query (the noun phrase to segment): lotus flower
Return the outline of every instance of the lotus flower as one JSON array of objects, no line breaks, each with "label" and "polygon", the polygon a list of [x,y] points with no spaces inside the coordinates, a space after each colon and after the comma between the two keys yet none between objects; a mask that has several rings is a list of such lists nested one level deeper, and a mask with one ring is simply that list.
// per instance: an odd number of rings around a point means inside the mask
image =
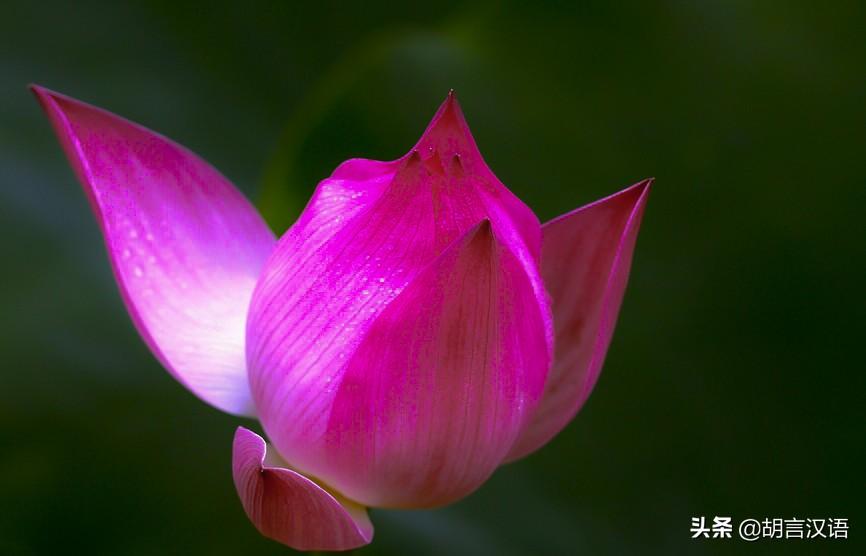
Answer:
[{"label": "lotus flower", "polygon": [[455,502],[478,488],[501,464],[523,457],[544,445],[574,417],[594,387],[615,325],[650,184],[650,179],[541,225],[535,215],[497,179],[482,159],[455,98],[449,95],[412,151],[394,162],[349,159],[320,184],[297,222],[278,241],[254,208],[229,181],[196,155],[162,136],[98,108],[37,86],[33,88],[80,180],[102,230],[117,285],[136,328],[162,365],[197,397],[227,413],[258,418],[272,445],[247,428],[237,428],[233,446],[233,479],[245,511],[262,534],[299,550],[343,550],[370,543],[374,532],[365,508],[430,508]]}]

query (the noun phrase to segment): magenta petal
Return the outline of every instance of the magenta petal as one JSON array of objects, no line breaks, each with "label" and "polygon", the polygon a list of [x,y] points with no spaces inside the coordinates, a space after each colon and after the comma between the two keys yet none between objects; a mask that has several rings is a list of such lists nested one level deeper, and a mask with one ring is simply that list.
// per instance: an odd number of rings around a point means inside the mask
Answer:
[{"label": "magenta petal", "polygon": [[[447,99],[413,151],[394,163],[352,160],[339,167],[330,178],[322,182],[299,220],[283,237],[264,268],[252,300],[247,331],[247,356],[252,390],[264,429],[281,454],[300,470],[321,478],[359,502],[393,505],[434,505],[463,495],[489,474],[491,462],[501,462],[503,446],[515,438],[512,428],[523,424],[537,393],[532,389],[552,358],[553,322],[537,262],[540,257],[540,227],[535,216],[497,181],[482,160],[454,99]],[[484,318],[521,328],[509,321],[516,305],[526,313],[526,334],[507,333],[515,344],[493,350],[504,358],[514,358],[510,376],[488,386],[498,391],[474,390],[494,397],[477,406],[500,408],[498,400],[510,386],[526,379],[510,414],[504,415],[502,429],[479,441],[479,454],[442,453],[445,441],[433,440],[424,455],[433,457],[431,465],[451,465],[443,459],[454,456],[456,467],[468,458],[478,457],[478,467],[459,478],[442,473],[443,483],[426,484],[428,470],[422,469],[415,483],[406,483],[403,475],[394,475],[391,484],[378,484],[384,479],[368,474],[355,482],[347,463],[368,439],[349,440],[345,421],[333,418],[345,377],[361,373],[362,361],[373,357],[356,355],[368,335],[380,329],[397,331],[398,325],[387,326],[392,304],[408,291],[432,290],[427,297],[437,299],[436,287],[414,283],[448,249],[484,220],[490,221],[487,236],[497,239],[487,255],[506,264],[505,276],[487,280],[498,287],[507,281],[516,288],[512,305],[504,308],[492,302],[489,309],[501,312]],[[437,377],[442,373],[407,360],[411,352],[394,353],[395,364]],[[445,319],[436,310],[452,318],[450,300],[430,307],[429,319]],[[499,364],[480,360],[478,373],[499,373]],[[464,426],[481,428],[488,415],[480,410]],[[418,463],[408,450],[405,459],[395,459],[394,467]],[[332,426],[342,428],[342,440],[334,444]],[[467,328],[464,332],[481,341],[483,331]],[[421,317],[404,308],[406,323]],[[370,432],[354,427],[352,435],[369,437]],[[434,416],[425,416],[419,427],[430,426]],[[426,297],[414,293],[405,295],[420,302]],[[537,349],[539,336],[547,351]],[[375,368],[370,371],[371,383],[376,382]],[[531,361],[516,361],[532,353]],[[462,367],[454,376],[470,372]]]},{"label": "magenta petal", "polygon": [[636,239],[652,180],[646,180],[618,193],[550,221],[543,226],[542,276],[552,298],[555,332],[555,357],[542,400],[530,423],[508,456],[509,460],[517,459],[534,451],[548,442],[575,416],[590,394],[598,378],[611,339],[626,286]]},{"label": "magenta petal", "polygon": [[275,243],[274,236],[249,202],[223,176],[191,152],[161,136],[110,113],[35,85],[33,90],[49,118],[93,208],[104,237],[115,278],[134,324],[155,355],[174,377],[204,401],[233,414],[251,414],[255,412],[249,390],[244,356],[246,312],[259,272]]},{"label": "magenta petal", "polygon": [[372,506],[429,507],[450,503],[472,492],[496,469],[527,422],[541,394],[550,363],[544,315],[523,265],[497,238],[487,221],[456,240],[441,256],[419,274],[377,317],[354,352],[347,355],[349,365],[331,381],[299,380],[294,383],[288,406],[299,412],[296,420],[284,420],[284,427],[274,427],[290,451],[284,453],[295,466],[315,474],[351,498]]},{"label": "magenta petal", "polygon": [[316,550],[339,551],[353,549],[370,543],[373,536],[373,527],[364,507],[329,492],[305,476],[280,465],[278,456],[268,452],[268,447],[262,437],[240,426],[236,432],[233,444],[233,479],[244,509],[251,521],[263,535],[298,550]]}]

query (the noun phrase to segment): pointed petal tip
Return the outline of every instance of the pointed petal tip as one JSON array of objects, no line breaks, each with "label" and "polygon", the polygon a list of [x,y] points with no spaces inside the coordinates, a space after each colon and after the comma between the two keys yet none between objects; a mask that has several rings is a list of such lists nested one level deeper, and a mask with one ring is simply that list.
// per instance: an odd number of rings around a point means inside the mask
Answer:
[{"label": "pointed petal tip", "polygon": [[237,427],[233,442],[233,479],[244,509],[248,516],[260,533],[267,537],[298,550],[312,550],[339,551],[352,549],[371,543],[373,536],[373,528],[365,508],[355,503],[333,495],[308,478],[288,468],[269,466],[264,463],[268,455],[268,446],[261,436],[243,427]]},{"label": "pointed petal tip", "polygon": [[445,100],[442,105],[446,112],[453,112],[457,114],[462,116],[462,112],[460,104],[456,93],[454,89],[449,89],[448,93]]},{"label": "pointed petal tip", "polygon": [[38,84],[34,83],[30,83],[27,87],[30,91],[43,106],[46,110],[50,107],[46,103],[51,102],[55,103],[60,101],[67,102],[71,102],[79,104],[86,104],[82,102]]},{"label": "pointed petal tip", "polygon": [[611,196],[611,198],[626,193],[631,193],[635,196],[634,207],[636,208],[645,204],[656,178],[651,177],[640,181],[622,191]]},{"label": "pointed petal tip", "polygon": [[634,186],[639,193],[638,197],[635,203],[635,209],[642,207],[645,205],[649,196],[655,181],[654,176],[643,180]]},{"label": "pointed petal tip", "polygon": [[645,204],[656,178],[647,178],[623,189],[600,199],[579,207],[573,210],[556,217],[549,221],[544,223],[544,227],[560,223],[578,214],[589,210],[595,207],[606,206],[611,206],[616,203],[630,202],[633,209],[641,205]]},{"label": "pointed petal tip", "polygon": [[489,234],[491,231],[491,222],[489,218],[483,218],[475,225],[474,230],[470,231],[470,235],[474,235]]},{"label": "pointed petal tip", "polygon": [[650,190],[654,184],[656,177],[649,177],[635,184],[635,187],[639,188],[642,190]]},{"label": "pointed petal tip", "polygon": [[639,181],[628,187],[622,190],[607,197],[606,199],[614,197],[629,192],[638,192],[642,194],[644,191],[649,190],[655,181],[655,177],[650,177]]},{"label": "pointed petal tip", "polygon": [[413,181],[419,178],[426,170],[422,157],[418,149],[414,149],[401,159],[397,168],[395,175],[395,181],[403,183]]},{"label": "pointed petal tip", "polygon": [[27,85],[27,89],[38,98],[45,96],[50,96],[54,92],[36,83],[30,83]]},{"label": "pointed petal tip", "polygon": [[462,111],[460,104],[453,89],[450,89],[445,99],[441,104],[422,137],[435,133],[436,130],[444,131],[455,127],[462,128],[464,132],[468,130]]},{"label": "pointed petal tip", "polygon": [[57,93],[35,83],[30,83],[27,87],[29,91],[33,94],[37,101],[50,118],[52,118],[53,107],[51,106],[56,98]]},{"label": "pointed petal tip", "polygon": [[[497,242],[497,238],[492,228],[491,222],[488,218],[484,218],[464,234],[462,238],[458,238],[453,244],[454,248],[470,250],[474,252],[477,259],[492,253]],[[456,247],[459,245],[463,247]]]}]

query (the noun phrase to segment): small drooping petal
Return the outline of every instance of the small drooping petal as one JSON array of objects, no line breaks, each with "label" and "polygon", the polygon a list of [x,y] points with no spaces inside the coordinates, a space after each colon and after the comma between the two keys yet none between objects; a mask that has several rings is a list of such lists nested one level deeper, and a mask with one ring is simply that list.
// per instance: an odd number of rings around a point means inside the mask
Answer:
[{"label": "small drooping petal", "polygon": [[[352,159],[321,184],[301,218],[281,239],[263,271],[251,304],[247,334],[247,356],[252,390],[266,433],[282,455],[296,468],[342,488],[339,478],[349,473],[342,468],[329,474],[326,469],[354,449],[347,439],[344,448],[329,446],[329,416],[357,350],[385,311],[446,249],[483,220],[487,220],[500,250],[519,268],[535,305],[526,311],[538,315],[538,329],[548,353],[541,358],[548,362],[552,355],[552,318],[537,263],[540,251],[540,226],[531,211],[505,189],[486,168],[453,98],[447,100],[414,150],[401,159],[388,163]],[[433,494],[420,488],[395,494],[399,488],[389,484],[385,499],[360,488],[344,494],[369,505],[371,500],[392,505],[432,505],[467,489],[472,477]],[[520,341],[536,350],[534,334]],[[510,372],[518,374],[525,371],[518,366]]]},{"label": "small drooping petal", "polygon": [[133,322],[150,349],[171,374],[197,396],[220,409],[235,414],[253,414],[255,410],[249,390],[245,362],[245,321],[250,298],[261,268],[275,245],[275,237],[253,207],[225,177],[188,150],[149,130],[100,109],[40,87],[33,87],[86,193],[102,231],[115,278]]},{"label": "small drooping petal", "polygon": [[554,219],[543,226],[542,275],[551,296],[556,334],[554,362],[546,384],[543,397],[530,423],[507,458],[513,460],[525,456],[547,443],[575,416],[590,394],[598,378],[613,332],[627,283],[633,251],[652,180],[645,180],[618,193]]},{"label": "small drooping petal", "polygon": [[340,496],[329,492],[308,478],[286,467],[268,447],[262,437],[240,426],[236,432],[233,444],[233,479],[245,512],[259,531],[265,536],[299,550],[318,550],[339,551],[352,549],[368,544],[373,539],[373,528],[365,508]]}]

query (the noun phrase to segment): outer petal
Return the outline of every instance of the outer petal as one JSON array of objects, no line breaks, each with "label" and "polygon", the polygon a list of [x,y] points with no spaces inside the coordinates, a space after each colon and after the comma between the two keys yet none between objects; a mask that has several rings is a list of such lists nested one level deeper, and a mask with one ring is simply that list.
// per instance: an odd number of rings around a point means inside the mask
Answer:
[{"label": "outer petal", "polygon": [[524,269],[511,252],[497,241],[486,222],[460,239],[403,291],[376,320],[352,358],[337,390],[322,443],[312,442],[322,459],[321,476],[349,496],[375,506],[428,507],[450,503],[470,493],[486,480],[503,459],[540,398],[549,364],[543,319]]},{"label": "outer petal", "polygon": [[203,400],[229,413],[254,414],[248,383],[244,355],[246,311],[260,270],[275,243],[274,236],[249,202],[222,175],[186,149],[142,127],[107,112],[40,87],[33,87],[86,193],[104,235],[109,258],[124,301],[136,327],[155,355],[174,377]]},{"label": "outer petal", "polygon": [[233,479],[245,511],[258,530],[265,536],[299,550],[347,550],[368,544],[373,538],[373,528],[365,508],[338,495],[330,493],[308,478],[279,464],[279,457],[269,453],[265,442],[260,436],[240,426],[236,432],[233,445]]},{"label": "outer petal", "polygon": [[[267,434],[283,456],[297,468],[336,485],[337,473],[326,473],[332,457],[326,450],[330,411],[353,356],[382,313],[446,248],[480,221],[487,218],[497,239],[519,264],[531,290],[548,352],[552,354],[552,320],[533,251],[532,222],[538,227],[533,215],[521,211],[518,201],[503,194],[504,187],[491,181],[453,99],[447,100],[413,152],[393,164],[351,160],[322,184],[301,219],[286,233],[266,265],[253,298],[249,316],[247,353],[252,390]],[[341,188],[338,197],[346,199],[321,208],[335,186]],[[429,497],[416,501],[424,505],[438,503]],[[411,502],[401,498],[387,503],[405,505]],[[362,499],[347,491],[348,495],[367,504],[372,498]]]},{"label": "outer petal", "polygon": [[556,342],[554,363],[547,382],[542,400],[530,423],[508,456],[509,460],[517,459],[534,451],[548,442],[573,418],[590,394],[598,378],[611,339],[626,286],[636,239],[652,180],[645,180],[625,190],[550,221],[543,226],[542,271],[545,283],[552,297]]}]

